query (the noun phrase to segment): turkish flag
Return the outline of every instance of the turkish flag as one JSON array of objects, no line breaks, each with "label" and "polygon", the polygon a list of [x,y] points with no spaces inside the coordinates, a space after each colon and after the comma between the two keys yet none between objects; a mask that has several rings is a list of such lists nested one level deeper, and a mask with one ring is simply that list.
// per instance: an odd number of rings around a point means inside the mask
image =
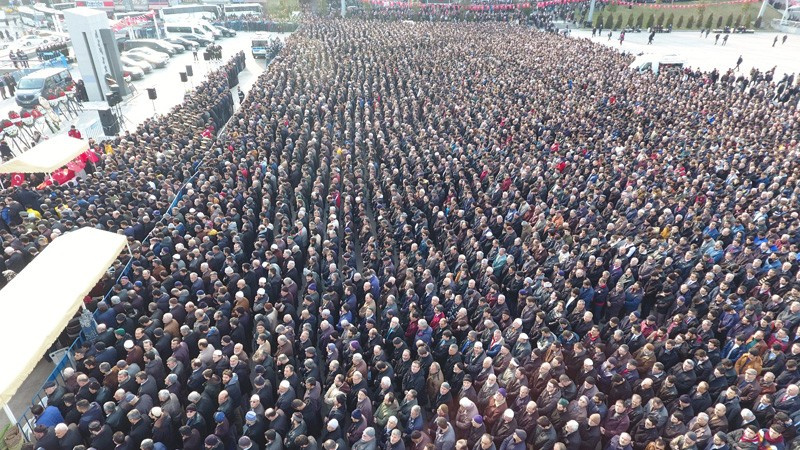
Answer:
[{"label": "turkish flag", "polygon": [[96,150],[92,148],[83,153],[80,158],[85,164],[87,160],[93,162],[91,163],[96,163],[99,161],[99,157],[95,151]]},{"label": "turkish flag", "polygon": [[25,175],[22,173],[12,173],[11,176],[11,185],[14,186],[18,186],[22,185],[25,181]]},{"label": "turkish flag", "polygon": [[67,168],[63,168],[65,169],[60,169],[52,173],[52,178],[56,181],[61,185],[65,184],[65,183],[74,178],[75,174],[73,171]]},{"label": "turkish flag", "polygon": [[67,164],[67,168],[71,171],[75,173],[80,172],[85,167],[85,163],[79,159],[74,159],[76,160],[71,161]]}]

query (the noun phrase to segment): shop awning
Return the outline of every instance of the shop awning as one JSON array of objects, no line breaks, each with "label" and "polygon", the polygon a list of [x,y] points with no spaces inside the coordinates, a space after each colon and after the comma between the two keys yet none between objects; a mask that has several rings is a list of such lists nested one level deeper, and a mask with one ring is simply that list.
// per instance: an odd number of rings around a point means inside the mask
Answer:
[{"label": "shop awning", "polygon": [[3,368],[0,372],[0,407],[7,404],[81,306],[84,298],[113,263],[127,243],[125,236],[92,228],[84,228],[61,235],[53,241],[0,291],[0,306],[4,312],[0,316],[0,353],[3,357]]},{"label": "shop awning", "polygon": [[88,150],[88,141],[70,137],[66,135],[59,135],[41,142],[18,156],[0,166],[0,173],[42,173],[49,174],[64,166],[69,162]]}]

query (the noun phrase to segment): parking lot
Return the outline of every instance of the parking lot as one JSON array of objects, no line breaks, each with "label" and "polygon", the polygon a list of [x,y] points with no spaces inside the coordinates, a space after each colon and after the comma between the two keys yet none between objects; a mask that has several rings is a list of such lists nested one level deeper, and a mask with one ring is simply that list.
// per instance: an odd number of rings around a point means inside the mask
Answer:
[{"label": "parking lot", "polygon": [[[130,83],[136,91],[123,100],[121,107],[123,117],[121,121],[123,128],[132,129],[153,114],[163,114],[182,101],[186,92],[199,84],[204,78],[208,71],[213,69],[218,63],[203,60],[201,47],[198,61],[194,61],[192,52],[188,51],[172,56],[165,68],[155,68],[141,79]],[[216,42],[222,46],[222,61],[227,61],[235,52],[244,51],[247,56],[247,68],[239,77],[241,89],[246,92],[259,74],[263,72],[265,65],[264,60],[254,60],[250,52],[250,37],[256,33],[241,32],[235,37],[221,39]],[[84,111],[64,125],[59,132],[66,132],[73,123],[85,136],[96,137],[103,135],[97,111]],[[10,111],[16,111],[20,109],[12,98],[0,101],[0,116],[7,117]],[[186,83],[181,83],[180,72],[185,72],[187,64],[192,66],[193,76],[189,78]],[[75,80],[81,78],[77,65],[73,64],[69,68]],[[147,88],[156,88],[157,100],[148,99]],[[270,34],[285,38],[288,34]]]}]

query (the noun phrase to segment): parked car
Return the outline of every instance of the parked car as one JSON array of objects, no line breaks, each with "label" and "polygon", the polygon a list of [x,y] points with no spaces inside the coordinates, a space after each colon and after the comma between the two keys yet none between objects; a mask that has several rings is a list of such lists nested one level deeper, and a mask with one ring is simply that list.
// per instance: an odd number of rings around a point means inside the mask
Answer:
[{"label": "parked car", "polygon": [[137,49],[130,50],[129,53],[136,53],[145,54],[155,58],[159,58],[169,60],[170,56],[166,53],[147,48],[135,48]]},{"label": "parked car", "polygon": [[235,37],[236,35],[236,31],[222,26],[216,25],[214,26],[221,32],[223,37]]},{"label": "parked car", "polygon": [[126,66],[139,67],[146,74],[152,72],[153,66],[148,62],[144,60],[140,61],[133,59],[126,55],[121,55],[120,60],[122,63],[123,67]]},{"label": "parked car", "polygon": [[133,80],[139,80],[144,78],[145,73],[140,67],[136,66],[123,65],[122,67],[123,71],[125,77],[131,76],[129,77]]},{"label": "parked car", "polygon": [[149,63],[155,68],[164,68],[169,61],[169,57],[163,57],[149,54],[144,52],[133,51],[129,51],[124,53],[124,55],[136,61],[144,61]]},{"label": "parked car", "polygon": [[201,46],[204,47],[214,42],[213,41],[213,40],[202,37],[198,35],[188,34],[182,34],[184,35],[180,35],[180,37],[191,41],[196,43]]},{"label": "parked car", "polygon": [[[169,55],[177,53],[178,49],[168,42],[158,39],[131,39],[133,40],[128,40],[123,43],[123,49],[126,51],[142,48],[146,48],[165,53]],[[183,52],[183,49],[179,50]]]},{"label": "parked car", "polygon": [[165,40],[163,40],[163,45],[168,45],[172,48],[174,49],[174,53],[177,54],[182,53],[185,51],[185,47],[183,45],[177,44],[172,43]]},{"label": "parked car", "polygon": [[177,36],[170,36],[165,39],[166,41],[176,45],[180,45],[186,50],[191,50],[199,46],[198,42],[193,41]]}]

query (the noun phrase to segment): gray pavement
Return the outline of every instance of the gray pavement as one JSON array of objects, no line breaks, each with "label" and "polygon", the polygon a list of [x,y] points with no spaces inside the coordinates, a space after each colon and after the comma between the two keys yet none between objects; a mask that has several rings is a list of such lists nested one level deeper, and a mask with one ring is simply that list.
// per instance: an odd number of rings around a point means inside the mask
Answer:
[{"label": "gray pavement", "polygon": [[[706,71],[716,68],[721,71],[734,67],[739,56],[743,57],[742,70],[748,73],[753,66],[764,72],[776,66],[775,76],[779,79],[785,73],[800,73],[800,35],[789,35],[785,44],[781,44],[782,33],[762,32],[751,34],[731,34],[726,46],[722,46],[722,37],[719,44],[714,45],[715,36],[712,32],[708,37],[700,37],[699,31],[681,31],[665,34],[656,34],[653,45],[647,45],[648,33],[644,31],[637,33],[627,33],[624,41],[621,47],[618,39],[619,33],[614,31],[612,39],[608,41],[607,30],[604,36],[591,38],[591,30],[572,30],[571,35],[576,38],[589,38],[596,42],[634,54],[643,53],[651,53],[656,55],[675,54],[685,59],[689,66]],[[772,44],[775,36],[779,36],[779,41],[773,49]]]}]

